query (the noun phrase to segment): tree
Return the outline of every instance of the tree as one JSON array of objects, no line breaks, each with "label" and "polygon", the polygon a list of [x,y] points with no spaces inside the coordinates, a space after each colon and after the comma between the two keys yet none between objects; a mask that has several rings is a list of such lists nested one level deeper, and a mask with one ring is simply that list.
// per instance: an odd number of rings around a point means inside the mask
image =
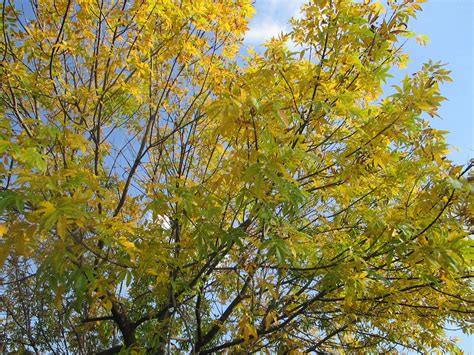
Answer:
[{"label": "tree", "polygon": [[100,0],[47,0],[26,4],[3,0],[1,17],[0,170],[2,185],[0,195],[2,352],[76,354],[148,353],[297,352],[387,352],[399,347],[425,352],[433,348],[457,352],[455,343],[443,333],[447,325],[472,333],[473,310],[472,277],[473,244],[469,228],[470,166],[456,166],[448,160],[445,133],[429,126],[442,100],[439,84],[450,78],[443,64],[429,62],[386,95],[382,89],[392,67],[406,65],[403,39],[414,35],[406,28],[424,0],[391,0],[384,6],[374,1],[314,0],[303,7],[303,17],[292,20],[292,31],[266,42],[264,54],[252,52],[239,62],[235,59],[253,9],[250,0]]}]

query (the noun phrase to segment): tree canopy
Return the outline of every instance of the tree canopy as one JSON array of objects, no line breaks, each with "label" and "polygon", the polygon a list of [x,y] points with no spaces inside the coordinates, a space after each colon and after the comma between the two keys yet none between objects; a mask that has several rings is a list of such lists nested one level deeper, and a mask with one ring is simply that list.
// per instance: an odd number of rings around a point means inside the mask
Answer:
[{"label": "tree canopy", "polygon": [[0,264],[0,348],[2,352],[71,354],[220,353],[381,353],[404,348],[423,353],[433,349],[458,352],[455,342],[444,333],[446,327],[473,332],[473,241],[470,234],[471,163],[458,167],[446,157],[449,149],[444,132],[429,126],[443,100],[439,84],[450,80],[447,68],[431,61],[390,89],[385,84],[393,67],[404,67],[410,58],[403,50],[405,39],[415,36],[408,27],[425,0],[354,1],[350,0],[313,0],[302,8],[302,16],[291,20],[291,30],[265,43],[264,50],[238,56],[253,8],[250,0],[61,0],[1,1],[0,80]]}]

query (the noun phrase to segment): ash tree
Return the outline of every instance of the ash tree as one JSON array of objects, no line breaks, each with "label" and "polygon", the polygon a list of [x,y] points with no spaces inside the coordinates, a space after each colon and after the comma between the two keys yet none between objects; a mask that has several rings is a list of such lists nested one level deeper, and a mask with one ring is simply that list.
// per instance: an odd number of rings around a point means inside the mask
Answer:
[{"label": "ash tree", "polygon": [[430,61],[384,94],[391,67],[404,67],[409,59],[402,49],[406,39],[413,36],[408,23],[421,8],[422,0],[387,1],[313,0],[302,8],[302,17],[291,20],[292,29],[265,43],[264,50],[237,58],[253,8],[250,0],[63,0],[21,1],[5,0],[1,3],[0,76],[0,260],[1,264],[0,347],[3,353],[99,354],[226,353],[383,353],[403,348],[422,353],[433,349],[460,352],[443,330],[451,326],[472,333],[473,310],[472,269],[473,247],[469,224],[470,164],[458,167],[445,157],[449,149],[444,132],[429,126],[443,100],[439,84],[450,80],[446,67]]}]

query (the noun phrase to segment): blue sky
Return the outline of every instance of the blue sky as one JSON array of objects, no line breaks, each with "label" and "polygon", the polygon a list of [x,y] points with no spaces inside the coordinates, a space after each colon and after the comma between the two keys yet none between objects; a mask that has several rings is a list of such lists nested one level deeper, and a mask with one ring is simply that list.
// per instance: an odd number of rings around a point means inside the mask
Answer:
[{"label": "blue sky", "polygon": [[[473,68],[474,0],[431,0],[423,5],[423,11],[418,14],[417,19],[412,21],[410,25],[411,29],[417,33],[427,35],[431,40],[426,47],[419,46],[414,39],[408,42],[405,49],[410,55],[412,62],[402,71],[396,70],[392,73],[396,76],[389,82],[394,85],[407,73],[412,73],[420,68],[422,64],[430,59],[446,63],[454,82],[445,84],[442,88],[442,95],[449,99],[443,103],[440,112],[441,119],[432,119],[432,125],[436,128],[448,131],[447,140],[450,145],[458,148],[450,153],[449,158],[458,164],[464,164],[474,157],[473,139],[474,135],[473,120],[474,115],[473,92],[474,73]],[[255,0],[256,12],[250,24],[250,29],[246,34],[245,44],[256,46],[275,35],[290,30],[288,22],[289,18],[298,15],[300,5],[306,2],[302,0]],[[460,347],[468,354],[474,355],[474,336],[468,336],[459,332],[449,332],[449,336],[456,336],[460,338]]]},{"label": "blue sky", "polygon": [[465,163],[474,156],[473,138],[474,134],[473,123],[474,112],[473,99],[473,85],[474,79],[473,66],[474,0],[431,0],[424,4],[424,10],[412,24],[412,28],[415,32],[427,35],[430,39],[430,43],[425,47],[421,47],[412,41],[408,43],[406,50],[411,56],[413,61],[407,68],[409,74],[421,66],[421,64],[429,59],[437,60],[447,63],[447,68],[452,70],[453,83],[446,83],[442,89],[443,96],[447,97],[448,101],[443,102],[440,112],[441,120],[437,119],[433,120],[433,126],[440,129],[450,131],[447,138],[450,144],[458,147],[459,151],[453,151],[449,157],[459,164]]}]

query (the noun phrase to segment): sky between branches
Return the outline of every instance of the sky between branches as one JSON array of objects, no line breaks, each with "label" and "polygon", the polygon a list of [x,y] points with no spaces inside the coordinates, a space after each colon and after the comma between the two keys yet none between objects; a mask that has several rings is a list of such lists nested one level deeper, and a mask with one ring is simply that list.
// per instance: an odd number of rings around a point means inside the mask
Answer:
[{"label": "sky between branches", "polygon": [[[423,7],[423,12],[419,13],[417,19],[412,21],[410,27],[414,32],[428,36],[431,40],[425,48],[417,44],[414,38],[409,40],[405,48],[410,55],[412,62],[403,70],[396,69],[391,72],[395,77],[388,82],[387,93],[391,91],[390,85],[399,82],[406,74],[410,74],[421,68],[422,64],[430,59],[446,63],[454,82],[446,84],[442,89],[443,95],[449,99],[442,104],[440,111],[441,119],[433,119],[433,126],[438,129],[449,131],[447,138],[449,144],[459,149],[451,152],[449,157],[457,164],[464,164],[474,157],[474,148],[473,143],[474,131],[473,120],[474,116],[473,91],[474,74],[473,67],[474,0],[429,0]],[[255,0],[256,12],[250,23],[250,29],[246,35],[244,44],[254,46],[257,51],[260,44],[271,37],[290,30],[289,19],[293,16],[299,16],[299,8],[306,0]]]}]

